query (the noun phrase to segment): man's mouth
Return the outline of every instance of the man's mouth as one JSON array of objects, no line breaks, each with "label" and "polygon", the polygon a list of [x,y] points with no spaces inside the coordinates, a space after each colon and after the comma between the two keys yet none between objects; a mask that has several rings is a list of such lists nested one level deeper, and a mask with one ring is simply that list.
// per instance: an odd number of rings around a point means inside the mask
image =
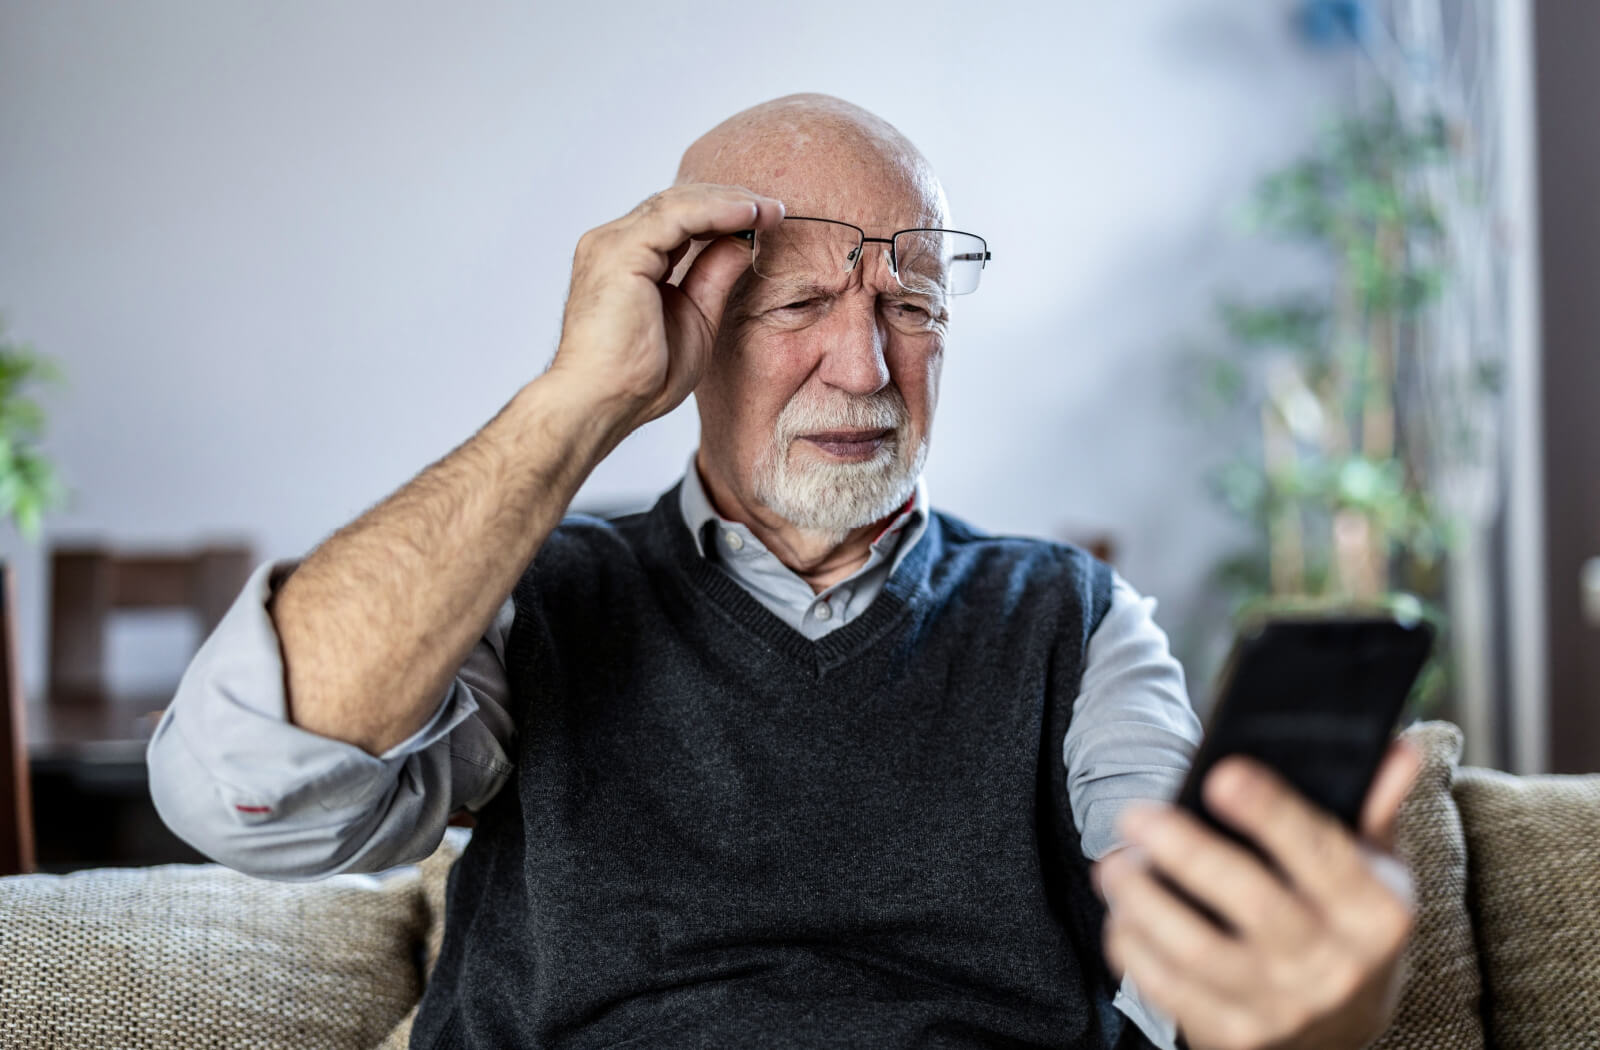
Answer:
[{"label": "man's mouth", "polygon": [[808,442],[835,458],[850,461],[868,460],[877,451],[893,432],[892,428],[846,429],[799,435],[799,439]]}]

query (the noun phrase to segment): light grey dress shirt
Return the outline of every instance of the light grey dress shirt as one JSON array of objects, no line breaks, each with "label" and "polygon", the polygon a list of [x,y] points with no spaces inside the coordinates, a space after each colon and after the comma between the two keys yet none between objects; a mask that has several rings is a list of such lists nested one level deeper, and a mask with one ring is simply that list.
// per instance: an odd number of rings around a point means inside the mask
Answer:
[{"label": "light grey dress shirt", "polygon": [[[293,561],[263,564],[190,664],[147,749],[152,797],[163,819],[185,840],[221,863],[259,876],[287,880],[312,879],[343,871],[372,871],[421,859],[436,848],[452,811],[481,809],[511,778],[515,739],[503,656],[515,611],[508,597],[423,728],[381,755],[303,730],[287,720],[282,659],[267,603]],[[1187,770],[1201,732],[1180,669],[1153,617],[1155,603],[1115,575],[1110,609],[1089,641],[1085,668],[1063,748],[1071,805],[1086,857],[1096,859],[1116,848],[1115,818],[1128,801],[1171,799]],[[908,505],[872,544],[867,562],[851,576],[819,593],[770,553],[747,527],[716,514],[691,459],[680,494],[680,509],[699,550],[790,626],[813,640],[848,623],[870,606],[895,568],[926,531],[929,504],[922,480]],[[1174,1047],[1173,1024],[1140,1001],[1135,989],[1125,980],[1114,1004],[1165,1050]]]}]

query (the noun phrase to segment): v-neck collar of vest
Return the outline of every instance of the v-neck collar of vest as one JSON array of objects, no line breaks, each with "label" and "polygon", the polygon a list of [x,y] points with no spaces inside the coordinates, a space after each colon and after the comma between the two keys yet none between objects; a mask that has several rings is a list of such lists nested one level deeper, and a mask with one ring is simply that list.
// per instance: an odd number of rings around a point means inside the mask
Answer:
[{"label": "v-neck collar of vest", "polygon": [[661,497],[649,513],[653,534],[666,540],[668,561],[681,572],[682,582],[708,599],[735,627],[753,634],[779,652],[821,674],[862,655],[914,607],[929,598],[928,573],[932,548],[938,544],[937,518],[930,510],[927,531],[895,568],[870,606],[848,623],[816,639],[807,638],[747,592],[737,581],[699,553],[679,511],[679,483]]}]

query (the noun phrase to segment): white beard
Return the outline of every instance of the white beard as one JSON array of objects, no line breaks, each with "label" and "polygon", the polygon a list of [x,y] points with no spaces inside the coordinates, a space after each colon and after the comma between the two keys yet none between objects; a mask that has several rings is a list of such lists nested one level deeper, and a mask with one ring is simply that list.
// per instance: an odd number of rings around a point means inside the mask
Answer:
[{"label": "white beard", "polygon": [[[899,391],[891,385],[875,394],[826,405],[795,397],[785,407],[776,424],[773,439],[756,464],[752,488],[757,499],[800,530],[830,535],[837,544],[852,530],[889,516],[908,500],[922,469],[928,448],[925,438],[912,444],[910,414]],[[797,435],[849,429],[883,429],[892,429],[871,458],[860,462],[832,463],[816,460],[795,463],[790,456]]]}]

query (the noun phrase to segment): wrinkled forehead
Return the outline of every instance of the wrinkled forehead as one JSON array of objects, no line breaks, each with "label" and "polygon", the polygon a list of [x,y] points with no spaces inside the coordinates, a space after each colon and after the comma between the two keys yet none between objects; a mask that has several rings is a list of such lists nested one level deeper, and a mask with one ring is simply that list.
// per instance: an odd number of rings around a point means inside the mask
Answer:
[{"label": "wrinkled forehead", "polygon": [[870,236],[884,236],[904,228],[948,226],[948,208],[942,188],[926,160],[903,144],[865,134],[858,129],[815,129],[795,126],[753,130],[747,135],[730,134],[715,141],[698,143],[685,155],[678,181],[704,181],[741,185],[784,201],[787,214],[839,220],[861,227]]},{"label": "wrinkled forehead", "polygon": [[775,188],[764,191],[783,200],[787,214],[839,220],[860,227],[868,236],[885,237],[898,230],[922,227],[938,227],[947,225],[947,207],[936,180],[889,164],[869,168],[843,161],[830,164],[825,159],[821,163],[779,167],[768,176]]}]

